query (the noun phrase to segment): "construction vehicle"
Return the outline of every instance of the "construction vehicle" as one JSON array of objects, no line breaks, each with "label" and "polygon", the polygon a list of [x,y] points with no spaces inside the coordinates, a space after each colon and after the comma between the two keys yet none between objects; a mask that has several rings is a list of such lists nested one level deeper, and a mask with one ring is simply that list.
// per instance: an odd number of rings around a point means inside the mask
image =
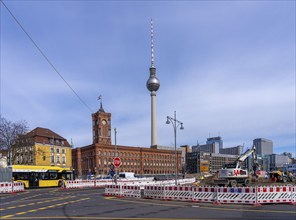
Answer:
[{"label": "construction vehicle", "polygon": [[296,181],[296,177],[291,173],[292,172],[279,170],[275,170],[270,172],[269,173],[270,179],[273,181],[286,183],[287,181],[290,182],[294,182]]},{"label": "construction vehicle", "polygon": [[250,179],[248,171],[245,169],[243,169],[243,163],[251,154],[252,156],[253,168],[253,177],[257,179],[257,175],[256,172],[258,165],[257,160],[256,149],[254,145],[252,148],[248,150],[237,158],[235,162],[231,164],[227,164],[222,168],[219,170],[218,179],[214,180],[214,184],[220,186],[226,186],[235,187],[239,185],[248,186],[250,183]]}]

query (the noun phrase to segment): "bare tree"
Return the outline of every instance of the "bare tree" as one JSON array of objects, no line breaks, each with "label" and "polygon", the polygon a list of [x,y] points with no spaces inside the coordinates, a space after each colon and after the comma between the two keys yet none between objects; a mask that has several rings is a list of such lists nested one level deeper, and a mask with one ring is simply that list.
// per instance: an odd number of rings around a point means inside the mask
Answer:
[{"label": "bare tree", "polygon": [[0,150],[6,150],[8,151],[9,165],[11,165],[13,160],[13,148],[15,145],[18,135],[24,134],[28,131],[29,127],[27,122],[26,121],[14,122],[8,120],[0,115]]}]

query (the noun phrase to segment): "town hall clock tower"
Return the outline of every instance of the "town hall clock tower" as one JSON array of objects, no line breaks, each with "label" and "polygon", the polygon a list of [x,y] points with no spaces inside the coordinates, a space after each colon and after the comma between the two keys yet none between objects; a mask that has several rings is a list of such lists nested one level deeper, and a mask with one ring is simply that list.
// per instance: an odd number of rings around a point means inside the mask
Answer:
[{"label": "town hall clock tower", "polygon": [[111,113],[106,113],[103,108],[102,103],[102,99],[100,95],[99,97],[100,103],[100,107],[98,111],[92,114],[92,120],[93,140],[93,144],[106,145],[111,145]]}]

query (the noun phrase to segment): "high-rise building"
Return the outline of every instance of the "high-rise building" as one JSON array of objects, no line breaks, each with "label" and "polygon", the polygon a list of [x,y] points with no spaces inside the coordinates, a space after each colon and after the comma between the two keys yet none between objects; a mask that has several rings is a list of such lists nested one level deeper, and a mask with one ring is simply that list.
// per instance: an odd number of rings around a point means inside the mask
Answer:
[{"label": "high-rise building", "polygon": [[218,155],[219,151],[219,147],[218,143],[213,143],[209,144],[199,145],[199,144],[195,146],[192,146],[192,152],[200,152],[203,151],[201,152],[217,153]]},{"label": "high-rise building", "polygon": [[259,155],[266,155],[273,154],[273,142],[270,140],[262,138],[258,138],[253,140],[253,145],[255,145],[256,149],[256,153]]},{"label": "high-rise building", "polygon": [[244,153],[244,146],[239,145],[235,147],[225,148],[221,149],[220,147],[219,153],[222,154],[238,155],[242,155],[240,154]]},{"label": "high-rise building", "polygon": [[217,137],[211,137],[207,138],[207,140],[206,144],[216,144],[220,147],[218,148],[221,149],[223,148],[223,141],[221,137],[219,136]]},{"label": "high-rise building", "polygon": [[282,155],[273,154],[269,155],[270,157],[270,169],[272,170],[281,168],[291,163],[291,159],[286,155]]}]

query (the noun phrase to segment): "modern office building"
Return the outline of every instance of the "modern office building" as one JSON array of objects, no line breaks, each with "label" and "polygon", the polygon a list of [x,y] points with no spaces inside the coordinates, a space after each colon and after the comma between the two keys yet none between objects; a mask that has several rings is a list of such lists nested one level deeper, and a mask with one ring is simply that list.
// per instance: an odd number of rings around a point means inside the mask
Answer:
[{"label": "modern office building", "polygon": [[258,138],[253,140],[253,145],[255,145],[256,149],[258,155],[268,155],[273,154],[273,142],[270,140],[262,138]]},{"label": "modern office building", "polygon": [[216,153],[218,154],[219,152],[219,144],[216,142],[210,144],[200,145],[192,146],[192,152],[196,152],[194,151],[201,152]]},{"label": "modern office building", "polygon": [[270,160],[270,170],[275,170],[279,168],[281,168],[287,165],[287,164],[291,164],[292,160],[286,155],[271,154],[270,156],[269,154]]},{"label": "modern office building", "polygon": [[207,172],[214,173],[216,172],[223,167],[223,165],[230,163],[232,163],[237,159],[237,155],[233,155],[219,154],[206,152],[196,151],[194,152],[188,153],[186,159],[187,169],[187,173],[192,173]]},{"label": "modern office building", "polygon": [[210,145],[213,144],[218,145],[219,149],[222,149],[223,147],[223,141],[221,137],[219,136],[217,137],[211,137],[207,138],[207,140],[206,144]]},{"label": "modern office building", "polygon": [[235,147],[225,148],[220,149],[219,153],[222,154],[238,155],[242,155],[240,154],[244,153],[244,146],[239,145]]}]

